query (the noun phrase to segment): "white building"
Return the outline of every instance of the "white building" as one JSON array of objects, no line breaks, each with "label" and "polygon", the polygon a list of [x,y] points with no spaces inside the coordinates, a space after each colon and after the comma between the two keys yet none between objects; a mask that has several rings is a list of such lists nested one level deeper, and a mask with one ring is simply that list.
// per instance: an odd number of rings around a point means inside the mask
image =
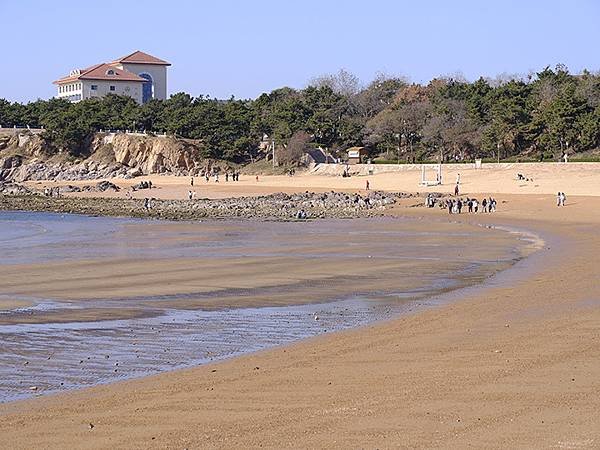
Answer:
[{"label": "white building", "polygon": [[66,99],[72,102],[77,102],[81,100],[96,97],[101,97],[108,94],[125,95],[131,97],[141,104],[153,99],[159,99],[163,100],[167,98],[167,68],[170,63],[140,51],[136,51],[131,54],[109,63],[102,63],[83,69],[73,69],[69,75],[54,82],[58,89],[57,97]]}]

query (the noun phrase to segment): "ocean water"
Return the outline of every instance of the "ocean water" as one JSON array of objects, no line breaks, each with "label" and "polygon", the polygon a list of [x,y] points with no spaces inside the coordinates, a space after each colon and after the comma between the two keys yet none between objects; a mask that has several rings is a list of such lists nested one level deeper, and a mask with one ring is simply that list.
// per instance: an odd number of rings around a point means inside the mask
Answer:
[{"label": "ocean water", "polygon": [[[175,285],[163,292],[135,291],[119,296],[96,295],[93,290],[81,290],[80,297],[66,299],[40,287],[35,295],[27,295],[0,275],[0,301],[19,301],[26,305],[0,310],[0,401],[4,402],[197,365],[291,342],[316,335],[365,325],[436,304],[435,295],[481,282],[520,259],[528,242],[522,235],[506,230],[394,219],[336,220],[282,223],[241,221],[167,222],[44,213],[0,212],[0,270],[24,270],[34,281],[42,269],[47,270],[65,262],[139,260],[141,265],[154,260],[198,259],[204,261],[230,261],[232,265],[244,259],[292,258],[299,266],[322,260],[336,264],[346,261],[368,264],[374,260],[388,268],[363,280],[331,280],[322,293],[315,280],[286,285],[234,286],[199,292]],[[294,300],[275,306],[258,300],[283,294]],[[125,309],[136,312],[132,316],[121,313]],[[230,299],[219,308],[221,297]],[[204,302],[207,298],[213,300],[208,308]]]}]

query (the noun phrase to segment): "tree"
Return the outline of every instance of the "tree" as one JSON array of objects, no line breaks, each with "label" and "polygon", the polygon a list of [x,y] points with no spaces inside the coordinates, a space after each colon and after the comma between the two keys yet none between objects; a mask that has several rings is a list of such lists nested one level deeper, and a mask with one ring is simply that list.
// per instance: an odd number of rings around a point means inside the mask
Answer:
[{"label": "tree", "polygon": [[277,154],[277,163],[285,165],[296,165],[300,163],[301,159],[309,148],[309,143],[311,140],[311,136],[307,133],[303,131],[297,131],[290,139],[287,145],[278,147],[276,154]]}]

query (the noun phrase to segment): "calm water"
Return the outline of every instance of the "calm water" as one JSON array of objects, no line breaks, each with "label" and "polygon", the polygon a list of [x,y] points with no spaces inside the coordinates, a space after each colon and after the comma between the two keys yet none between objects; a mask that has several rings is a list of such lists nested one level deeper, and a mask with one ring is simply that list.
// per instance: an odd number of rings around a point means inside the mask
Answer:
[{"label": "calm water", "polygon": [[[58,298],[22,298],[0,285],[0,300],[27,300],[34,304],[25,308],[0,312],[0,317],[11,318],[13,323],[0,326],[0,401],[7,401],[186,367],[283,344],[327,332],[365,325],[435,303],[431,297],[444,291],[476,283],[516,261],[524,244],[522,237],[503,230],[468,229],[446,225],[440,228],[419,229],[413,222],[390,219],[299,223],[231,222],[174,223],[44,213],[0,212],[0,266],[24,264],[51,264],[62,261],[98,259],[110,261],[116,258],[214,258],[267,257],[293,254],[296,258],[355,258],[363,256],[409,261],[435,261],[453,258],[452,270],[422,276],[418,287],[411,290],[387,289],[370,292],[344,293],[342,298],[326,298],[317,304],[305,304],[276,307],[245,307],[204,310],[185,310],[167,306],[169,299],[180,300],[193,294],[184,292],[157,296],[162,305],[143,318],[59,323],[21,323],[18,318],[71,309],[133,307],[143,300],[145,309],[152,295],[94,299],[93,293],[81,292],[85,302],[66,302]],[[400,276],[420,277],[420,273],[411,273],[409,265]],[[296,288],[295,295],[301,299],[303,288]],[[483,244],[487,252],[476,251]],[[254,289],[251,294],[267,292]]]}]

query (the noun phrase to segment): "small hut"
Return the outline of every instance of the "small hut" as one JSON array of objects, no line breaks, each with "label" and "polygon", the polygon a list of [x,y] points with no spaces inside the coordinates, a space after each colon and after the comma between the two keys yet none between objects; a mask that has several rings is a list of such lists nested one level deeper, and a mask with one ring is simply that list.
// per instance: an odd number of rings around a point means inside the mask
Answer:
[{"label": "small hut", "polygon": [[360,164],[363,160],[364,157],[368,155],[368,150],[364,147],[352,147],[347,150],[347,158],[348,156],[347,163],[350,164]]}]

